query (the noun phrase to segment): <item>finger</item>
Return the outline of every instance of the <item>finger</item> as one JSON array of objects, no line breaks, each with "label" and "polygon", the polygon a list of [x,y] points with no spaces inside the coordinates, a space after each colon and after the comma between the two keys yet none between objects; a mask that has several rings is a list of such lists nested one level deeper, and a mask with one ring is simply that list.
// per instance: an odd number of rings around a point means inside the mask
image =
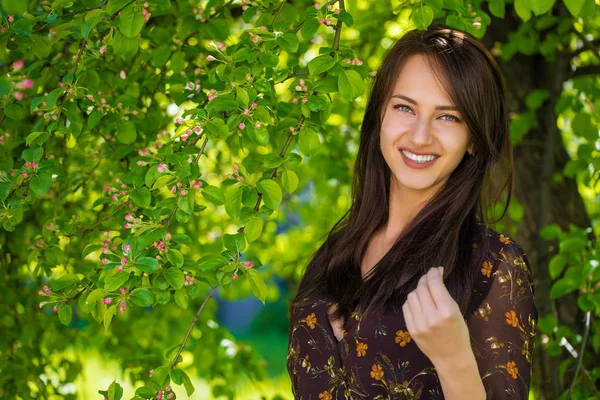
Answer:
[{"label": "finger", "polygon": [[403,305],[402,308],[404,318],[406,327],[410,335],[413,335],[414,331],[413,325],[413,320],[409,305],[407,300]]},{"label": "finger", "polygon": [[407,301],[409,306],[413,324],[415,331],[422,331],[426,328],[423,318],[423,312],[421,308],[419,300],[415,290],[408,294]]},{"label": "finger", "polygon": [[431,295],[430,290],[428,286],[428,277],[431,273],[425,273],[419,281],[416,292],[417,292],[418,297],[421,308],[423,312],[423,317],[426,322],[430,325],[436,319],[437,313],[437,308],[435,303]]},{"label": "finger", "polygon": [[438,310],[439,310],[446,304],[450,303],[453,299],[446,287],[440,275],[438,268],[432,268],[428,273],[428,277],[427,282],[430,292],[432,298]]}]

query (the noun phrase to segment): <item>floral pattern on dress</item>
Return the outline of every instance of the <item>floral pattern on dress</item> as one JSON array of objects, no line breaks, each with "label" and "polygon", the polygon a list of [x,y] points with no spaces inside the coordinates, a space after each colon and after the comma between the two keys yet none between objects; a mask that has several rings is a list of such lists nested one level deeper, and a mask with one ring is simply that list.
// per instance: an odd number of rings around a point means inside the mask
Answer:
[{"label": "floral pattern on dress", "polygon": [[[303,400],[376,399],[415,399],[442,400],[444,396],[435,367],[411,339],[402,315],[388,315],[363,317],[355,311],[344,324],[342,340],[337,341],[327,315],[327,308],[333,299],[325,298],[311,305],[297,308],[291,313],[289,342],[286,363],[295,399]],[[522,248],[508,236],[499,234],[488,228],[485,232],[491,243],[474,284],[472,301],[465,319],[470,333],[472,347],[488,399],[527,399],[538,314],[534,301],[534,286],[528,259]],[[473,253],[479,248],[478,243],[473,243]]]}]

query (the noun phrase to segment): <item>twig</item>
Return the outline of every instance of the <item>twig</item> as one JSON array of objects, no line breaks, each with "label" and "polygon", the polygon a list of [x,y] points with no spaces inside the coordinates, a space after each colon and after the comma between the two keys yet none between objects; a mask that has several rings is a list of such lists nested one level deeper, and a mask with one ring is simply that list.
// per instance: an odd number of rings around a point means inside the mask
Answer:
[{"label": "twig", "polygon": [[590,310],[586,314],[586,319],[584,335],[583,339],[576,369],[575,373],[570,385],[566,400],[570,400],[572,390],[574,386],[578,375],[582,365],[584,352],[586,347],[589,334],[591,314]]},{"label": "twig", "polygon": [[[339,18],[336,24],[336,30],[334,38],[333,50],[334,52],[338,50],[339,48],[340,39],[342,26],[342,20],[340,19]],[[345,9],[344,0],[339,0],[339,6],[341,11],[345,11]]]},{"label": "twig", "polygon": [[190,334],[198,319],[201,313],[206,305],[208,301],[213,295],[215,290],[216,290],[217,286],[212,287],[209,293],[202,304],[199,309],[196,313],[194,318],[188,329],[188,330],[180,347],[170,366],[171,371],[177,365],[178,361],[177,361],[186,344]]},{"label": "twig", "polygon": [[276,14],[273,20],[272,25],[274,25],[279,16],[281,11],[283,7],[286,2],[286,0],[283,0],[280,6],[277,10]]},{"label": "twig", "polygon": [[598,45],[599,40],[593,41],[591,42],[587,40],[583,34],[575,29],[573,31],[579,38],[583,43],[583,47],[577,50],[573,53],[573,56],[578,54],[583,51],[588,50],[592,51],[593,54],[599,59],[600,59],[600,50],[594,46]]}]

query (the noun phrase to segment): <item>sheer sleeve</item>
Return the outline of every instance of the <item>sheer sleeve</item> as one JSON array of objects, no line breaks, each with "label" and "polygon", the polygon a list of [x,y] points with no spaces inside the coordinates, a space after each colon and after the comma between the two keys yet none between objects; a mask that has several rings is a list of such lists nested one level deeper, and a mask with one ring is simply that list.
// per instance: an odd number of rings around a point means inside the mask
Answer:
[{"label": "sheer sleeve", "polygon": [[481,266],[481,278],[479,284],[480,302],[467,317],[466,321],[471,337],[471,343],[486,392],[488,400],[521,399],[528,399],[532,361],[538,316],[538,312],[534,302],[534,287],[528,258],[520,245],[505,236],[501,235],[497,242],[492,245],[491,252]]}]

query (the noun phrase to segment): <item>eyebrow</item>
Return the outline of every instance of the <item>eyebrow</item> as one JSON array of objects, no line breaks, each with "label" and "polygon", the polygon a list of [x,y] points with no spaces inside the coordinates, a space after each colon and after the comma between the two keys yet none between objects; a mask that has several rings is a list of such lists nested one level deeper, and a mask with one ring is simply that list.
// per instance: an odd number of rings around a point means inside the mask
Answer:
[{"label": "eyebrow", "polygon": [[[419,105],[417,101],[407,96],[400,94],[395,94],[390,97],[394,98],[398,98],[403,99],[415,105]],[[458,108],[457,108],[453,106],[443,105],[439,105],[434,108],[437,110],[442,110],[447,111],[447,110],[459,112]]]}]

